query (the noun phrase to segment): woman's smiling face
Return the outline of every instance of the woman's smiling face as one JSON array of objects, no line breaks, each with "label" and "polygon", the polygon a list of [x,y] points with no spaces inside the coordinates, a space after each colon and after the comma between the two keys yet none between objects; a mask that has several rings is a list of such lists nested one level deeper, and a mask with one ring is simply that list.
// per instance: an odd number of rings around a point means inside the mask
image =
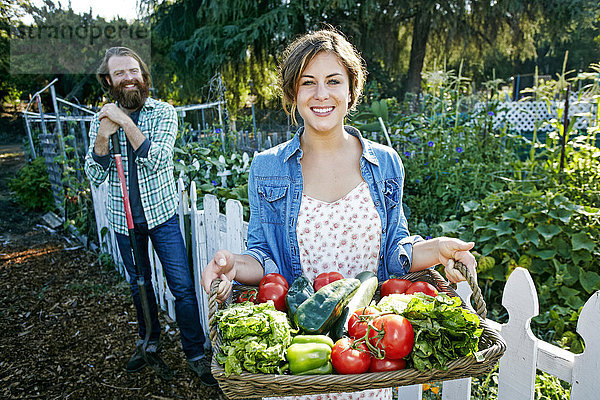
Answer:
[{"label": "woman's smiling face", "polygon": [[318,133],[329,133],[343,127],[343,122],[348,110],[348,105],[350,101],[349,77],[346,69],[335,54],[327,52],[321,52],[312,59],[301,74],[296,97],[297,108],[304,121],[305,132]]}]

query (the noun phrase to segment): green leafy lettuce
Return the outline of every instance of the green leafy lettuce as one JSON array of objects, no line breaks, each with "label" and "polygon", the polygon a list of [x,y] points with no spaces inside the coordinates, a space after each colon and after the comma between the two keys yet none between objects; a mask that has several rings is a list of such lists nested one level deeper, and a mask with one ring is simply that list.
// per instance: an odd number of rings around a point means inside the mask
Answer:
[{"label": "green leafy lettuce", "polygon": [[402,313],[412,324],[415,335],[415,340],[413,349],[409,356],[415,368],[421,371],[433,369],[447,370],[447,362],[470,355],[474,355],[478,348],[478,341],[484,329],[479,328],[480,321],[477,315],[461,307],[461,299],[457,297],[450,297],[444,294],[433,297],[418,293],[414,295],[412,299]]},{"label": "green leafy lettuce", "polygon": [[276,310],[271,302],[256,304],[247,302],[232,304],[229,308],[220,311],[215,315],[222,337],[221,351],[216,355],[217,362],[224,366],[226,376],[233,374],[240,375],[243,369],[253,373],[274,373],[281,374],[287,370],[285,351],[291,343],[292,328],[286,314]]}]

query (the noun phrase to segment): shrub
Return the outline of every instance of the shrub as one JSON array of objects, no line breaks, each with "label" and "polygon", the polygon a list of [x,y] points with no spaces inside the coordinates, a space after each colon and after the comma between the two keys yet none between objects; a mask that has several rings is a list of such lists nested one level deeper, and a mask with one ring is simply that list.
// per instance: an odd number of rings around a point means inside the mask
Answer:
[{"label": "shrub", "polygon": [[46,212],[51,211],[55,208],[53,195],[48,175],[43,157],[39,157],[26,165],[18,171],[15,178],[9,181],[9,188],[14,191],[18,202],[31,210]]}]

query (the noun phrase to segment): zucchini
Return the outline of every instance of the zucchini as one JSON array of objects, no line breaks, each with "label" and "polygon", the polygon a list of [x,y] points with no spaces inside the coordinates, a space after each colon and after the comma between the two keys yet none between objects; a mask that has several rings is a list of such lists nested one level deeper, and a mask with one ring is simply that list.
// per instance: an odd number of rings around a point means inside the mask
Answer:
[{"label": "zucchini", "polygon": [[294,315],[298,307],[305,301],[311,297],[314,293],[313,285],[305,275],[302,275],[296,278],[288,290],[285,298],[286,306],[290,320],[294,322]]},{"label": "zucchini", "polygon": [[358,308],[365,307],[369,305],[377,289],[378,283],[377,275],[369,271],[363,271],[355,277],[362,283],[355,294],[344,308],[341,315],[333,325],[330,332],[330,336],[336,341],[343,337],[348,332],[348,322],[353,312]]},{"label": "zucchini", "polygon": [[329,284],[321,288],[308,299],[301,304],[294,315],[294,324],[304,332],[310,334],[325,334],[339,317],[347,304],[360,286],[360,280],[352,278],[344,278]]}]

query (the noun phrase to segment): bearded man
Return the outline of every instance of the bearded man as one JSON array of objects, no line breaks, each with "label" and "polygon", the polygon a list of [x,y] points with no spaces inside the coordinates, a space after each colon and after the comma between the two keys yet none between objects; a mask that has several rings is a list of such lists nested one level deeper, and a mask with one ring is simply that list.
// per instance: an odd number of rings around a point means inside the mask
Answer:
[{"label": "bearded man", "polygon": [[177,209],[178,201],[173,173],[173,148],[177,133],[178,122],[175,109],[169,104],[148,97],[151,78],[147,66],[135,52],[125,47],[114,47],[107,50],[95,76],[115,102],[105,104],[90,124],[90,143],[85,162],[85,171],[93,185],[98,186],[108,178],[110,186],[107,207],[109,223],[115,232],[120,253],[129,276],[129,281],[137,314],[139,339],[135,351],[125,367],[128,372],[137,372],[147,365],[141,348],[146,332],[144,316],[136,281],[136,271],[130,243],[120,185],[114,160],[110,153],[110,139],[113,134],[118,135],[121,149],[128,149],[122,154],[123,165],[127,183],[140,262],[145,278],[152,328],[146,352],[154,352],[156,357],[161,350],[160,337],[161,329],[155,295],[152,285],[148,245],[149,238],[159,258],[169,287],[175,298],[175,308],[182,346],[190,368],[200,379],[203,384],[213,387],[217,383],[210,371],[210,363],[204,352],[205,337],[200,322],[198,304],[184,243],[178,223]]}]

